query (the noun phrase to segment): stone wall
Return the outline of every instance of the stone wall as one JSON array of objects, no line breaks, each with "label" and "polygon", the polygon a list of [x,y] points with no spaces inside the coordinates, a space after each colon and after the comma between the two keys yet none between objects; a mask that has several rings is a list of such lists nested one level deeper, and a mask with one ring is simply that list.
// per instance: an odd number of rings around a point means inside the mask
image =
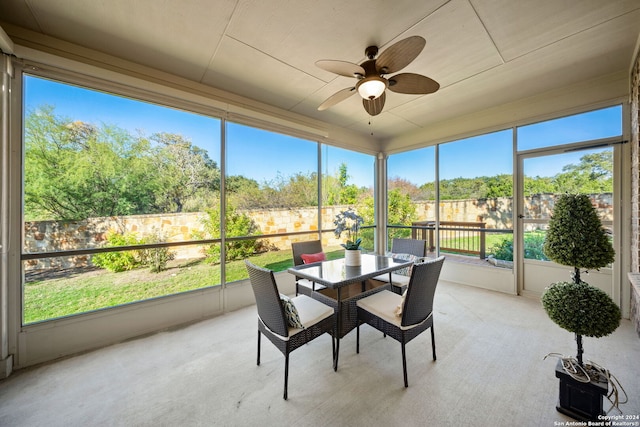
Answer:
[{"label": "stone wall", "polygon": [[[493,199],[446,200],[439,203],[441,221],[472,222],[485,222],[487,228],[500,229],[508,229],[512,228],[512,221],[513,203],[512,198],[495,198]],[[416,203],[416,212],[418,217],[417,221],[431,221],[435,220],[436,206],[435,202],[429,201]]]},{"label": "stone wall", "polygon": [[[632,164],[631,173],[632,201],[631,212],[632,216],[631,233],[631,270],[634,274],[640,272],[640,55],[636,58],[631,75],[631,134]],[[636,330],[640,336],[640,286],[631,286],[631,312],[632,320],[636,326]]]},{"label": "stone wall", "polygon": [[[318,232],[318,207],[310,207],[308,208],[251,210],[246,212],[259,227],[262,234],[276,234],[306,232]],[[321,213],[323,221],[321,225],[321,229],[334,229],[333,220],[338,213],[349,208],[348,206],[332,206],[323,208]],[[269,238],[268,243],[272,246],[282,250],[290,249],[292,242],[308,240],[308,235],[302,235],[298,236],[284,236]],[[323,233],[322,240],[323,247],[339,245],[342,241],[335,238],[334,233]]]},{"label": "stone wall", "polygon": [[[133,233],[139,238],[155,234],[163,235],[165,240],[171,242],[189,240],[193,239],[193,233],[197,230],[202,230],[202,213],[182,213],[180,214],[145,215],[93,218],[80,221],[41,221],[25,222],[24,227],[24,253],[31,253],[84,249],[90,249],[104,246],[106,242],[106,236],[109,231],[122,234],[127,233]],[[79,256],[50,258],[26,261],[25,269],[82,267],[90,264],[90,256],[86,255]],[[180,258],[199,257],[201,249],[195,246],[185,246],[176,251]]]},{"label": "stone wall", "polygon": [[[108,232],[116,232],[120,234],[133,233],[138,238],[157,235],[167,242],[191,241],[204,234],[203,222],[206,216],[204,213],[181,213],[177,214],[164,214],[93,218],[81,221],[43,221],[25,222],[24,227],[24,253],[39,253],[44,252],[95,248],[104,246]],[[298,209],[276,209],[254,210],[246,212],[259,227],[262,234],[277,234],[303,232],[316,232],[318,228],[318,208],[311,207]],[[90,264],[90,256],[86,255],[68,257],[58,257],[28,260],[25,269],[85,267]],[[171,247],[178,259],[187,259],[202,256],[202,246],[194,245]],[[292,242],[308,239],[305,234],[300,236],[279,236],[268,239],[267,245],[280,249],[289,249]],[[338,212],[347,209],[347,206],[334,206],[322,209],[323,221],[322,229],[334,229],[333,219]],[[324,233],[323,238],[323,246],[339,245],[340,241],[331,233]]]},{"label": "stone wall", "polygon": [[[440,221],[470,222],[485,222],[486,228],[495,229],[513,229],[513,198],[494,198],[490,199],[449,200],[440,202]],[[525,216],[537,219],[549,218],[553,210],[555,198],[553,194],[538,194],[524,199]],[[590,195],[593,203],[602,221],[613,221],[613,195],[609,193]],[[416,206],[416,213],[420,221],[429,220],[435,220],[435,202],[418,202]]]},{"label": "stone wall", "polygon": [[[55,251],[98,248],[104,245],[108,231],[120,233],[135,233],[138,238],[159,234],[163,241],[176,242],[192,240],[204,233],[203,222],[205,213],[181,213],[175,214],[141,215],[116,217],[94,218],[82,221],[49,221],[27,222],[24,226],[24,248],[26,253],[37,253]],[[441,221],[485,222],[488,229],[512,229],[513,203],[511,197],[481,200],[455,200],[439,202]],[[281,234],[303,232],[318,232],[318,207],[307,208],[250,210],[246,212],[259,227],[262,234]],[[70,257],[57,257],[27,261],[26,269],[63,268],[86,266],[90,264],[90,255],[82,255]],[[529,214],[536,219],[549,214],[553,207],[553,195],[536,195],[525,202]],[[308,235],[294,236],[278,236],[269,238],[267,244],[271,247],[283,250],[289,249],[292,242],[308,239]],[[436,203],[427,201],[416,203],[417,220],[435,220]],[[322,208],[322,229],[334,229],[333,219],[339,211],[345,210],[348,206],[333,206]],[[172,247],[177,259],[195,258],[202,255],[202,247],[197,245]],[[612,213],[611,194],[597,195],[595,203],[604,219],[610,219]],[[323,247],[334,246],[340,243],[332,233],[323,233]]]}]

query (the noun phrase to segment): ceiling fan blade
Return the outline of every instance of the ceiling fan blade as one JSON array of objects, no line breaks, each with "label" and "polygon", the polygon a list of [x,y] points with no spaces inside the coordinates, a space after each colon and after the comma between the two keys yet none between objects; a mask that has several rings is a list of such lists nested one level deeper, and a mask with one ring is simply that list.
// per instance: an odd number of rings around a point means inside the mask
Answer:
[{"label": "ceiling fan blade", "polygon": [[355,87],[349,87],[351,88],[346,88],[339,91],[335,93],[325,100],[317,109],[321,111],[325,110],[342,101],[346,99],[355,93],[356,93]]},{"label": "ceiling fan blade", "polygon": [[350,77],[354,77],[358,74],[365,76],[365,70],[359,65],[345,61],[331,60],[320,60],[316,62],[316,66],[330,72],[343,76]]},{"label": "ceiling fan blade", "polygon": [[413,94],[428,94],[436,92],[441,87],[438,83],[432,79],[419,74],[409,73],[403,73],[396,75],[389,78],[389,84],[388,89],[396,93]]},{"label": "ceiling fan blade", "polygon": [[363,105],[366,111],[372,116],[378,115],[382,110],[384,106],[386,97],[385,92],[383,92],[379,97],[372,100],[367,99],[363,99]]},{"label": "ceiling fan blade", "polygon": [[394,73],[404,68],[412,62],[421,52],[426,44],[426,40],[419,36],[412,36],[398,42],[383,51],[376,60],[376,67],[380,74],[385,74]]}]

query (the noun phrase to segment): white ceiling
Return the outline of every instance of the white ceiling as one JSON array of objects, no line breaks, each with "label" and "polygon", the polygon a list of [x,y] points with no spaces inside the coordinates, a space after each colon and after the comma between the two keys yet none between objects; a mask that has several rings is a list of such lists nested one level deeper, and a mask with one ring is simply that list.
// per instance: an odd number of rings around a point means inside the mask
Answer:
[{"label": "white ceiling", "polygon": [[[1,0],[0,21],[33,31],[179,76],[370,137],[383,141],[422,131],[438,123],[621,71],[628,72],[640,30],[640,0],[224,0],[55,0]],[[354,85],[354,79],[334,75],[317,67],[314,63],[320,59],[335,59],[358,63],[363,62],[365,46],[376,45],[382,49],[410,35],[422,35],[427,41],[425,49],[404,71],[427,75],[440,83],[441,89],[435,94],[420,96],[388,92],[384,111],[370,122],[359,97],[353,96],[326,111],[317,111],[317,106],[336,91]]]}]

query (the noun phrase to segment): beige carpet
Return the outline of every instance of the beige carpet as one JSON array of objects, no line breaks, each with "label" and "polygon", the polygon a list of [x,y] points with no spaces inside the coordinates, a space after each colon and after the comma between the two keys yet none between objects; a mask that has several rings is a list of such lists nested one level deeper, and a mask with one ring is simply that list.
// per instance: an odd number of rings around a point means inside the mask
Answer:
[{"label": "beige carpet", "polygon": [[[291,354],[288,402],[282,399],[284,357],[264,338],[261,365],[256,367],[256,307],[250,307],[177,330],[157,334],[16,373],[0,383],[0,425],[5,426],[426,426],[551,426],[570,419],[555,411],[559,382],[554,376],[555,359],[542,360],[548,352],[575,354],[574,336],[550,322],[537,300],[442,283],[437,289],[434,318],[438,361],[432,362],[428,331],[407,345],[409,389],[403,387],[400,345],[365,325],[361,330],[361,354],[355,354],[355,331],[342,340],[339,371],[331,370],[331,339],[325,335]],[[631,400],[621,408],[625,414],[640,414],[640,340],[628,320],[612,335],[601,339],[585,338],[585,357],[610,369],[620,380]]]}]

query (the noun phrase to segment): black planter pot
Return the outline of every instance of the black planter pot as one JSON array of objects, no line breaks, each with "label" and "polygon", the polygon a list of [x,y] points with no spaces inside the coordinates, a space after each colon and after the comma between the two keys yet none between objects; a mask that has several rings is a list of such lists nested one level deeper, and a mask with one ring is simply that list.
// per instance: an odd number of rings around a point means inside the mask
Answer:
[{"label": "black planter pot", "polygon": [[556,410],[577,420],[584,421],[597,421],[599,416],[604,415],[603,406],[603,396],[607,394],[608,388],[608,383],[606,380],[600,381],[592,381],[588,383],[577,381],[564,371],[561,360],[558,360],[555,372],[556,377],[560,379],[559,392],[559,401]]}]

